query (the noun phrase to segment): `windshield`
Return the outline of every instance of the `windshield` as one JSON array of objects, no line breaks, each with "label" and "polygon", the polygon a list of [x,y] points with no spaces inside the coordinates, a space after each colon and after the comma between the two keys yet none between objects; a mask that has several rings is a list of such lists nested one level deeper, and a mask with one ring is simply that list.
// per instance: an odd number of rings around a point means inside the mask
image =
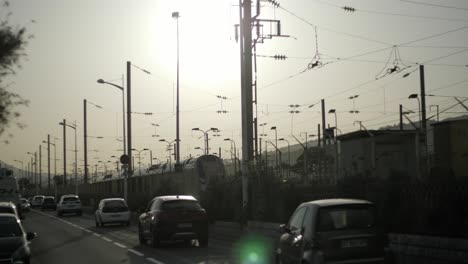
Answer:
[{"label": "windshield", "polygon": [[364,229],[372,227],[374,224],[374,216],[373,212],[372,207],[356,207],[343,207],[323,208],[319,210],[319,214],[317,227],[317,231],[329,231],[347,229]]},{"label": "windshield", "polygon": [[44,198],[45,197],[34,197],[34,201],[42,201]]},{"label": "windshield", "polygon": [[11,207],[0,207],[0,213],[2,213],[15,214],[15,212],[13,208]]},{"label": "windshield", "polygon": [[119,200],[115,200],[113,201],[109,201],[105,202],[104,206],[102,210],[104,213],[117,212],[124,212],[128,211],[128,208],[124,201]]},{"label": "windshield", "polygon": [[11,217],[0,217],[0,237],[17,237],[22,235],[22,232],[21,228],[15,218]]},{"label": "windshield", "polygon": [[178,210],[187,211],[196,211],[201,209],[201,207],[197,201],[185,200],[175,200],[173,201],[167,201],[162,204],[161,209],[164,211],[180,211]]},{"label": "windshield", "polygon": [[67,202],[79,202],[79,199],[76,197],[66,197],[62,199],[64,200],[62,201]]},{"label": "windshield", "polygon": [[55,202],[53,198],[45,198],[44,201],[44,203],[54,203]]}]

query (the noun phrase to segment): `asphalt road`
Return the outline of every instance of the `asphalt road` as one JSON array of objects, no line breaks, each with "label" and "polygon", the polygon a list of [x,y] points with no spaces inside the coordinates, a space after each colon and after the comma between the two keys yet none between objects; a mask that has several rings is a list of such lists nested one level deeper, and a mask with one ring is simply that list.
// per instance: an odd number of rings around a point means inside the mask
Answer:
[{"label": "asphalt road", "polygon": [[222,264],[241,263],[250,263],[255,264],[270,263],[262,259],[254,252],[247,256],[251,260],[247,262],[240,259],[241,250],[239,246],[242,242],[227,241],[211,239],[207,248],[200,248],[194,239],[192,246],[187,246],[182,243],[167,243],[156,249],[152,248],[148,245],[139,245],[135,224],[129,227],[111,226],[100,228],[95,227],[94,219],[90,216],[66,216],[58,218],[54,212],[48,212],[32,211],[26,215],[24,222],[25,229],[30,232],[35,232],[39,235],[31,242],[32,264],[94,264],[127,264],[190,264],[194,263],[201,264],[218,263]]}]

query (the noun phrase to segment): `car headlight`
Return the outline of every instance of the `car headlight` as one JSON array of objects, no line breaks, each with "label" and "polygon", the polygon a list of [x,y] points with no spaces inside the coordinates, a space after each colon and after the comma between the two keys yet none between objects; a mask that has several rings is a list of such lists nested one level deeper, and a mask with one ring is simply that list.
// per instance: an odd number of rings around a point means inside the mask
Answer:
[{"label": "car headlight", "polygon": [[24,244],[18,248],[12,255],[13,260],[22,259],[26,256],[29,255],[29,247],[25,244]]}]

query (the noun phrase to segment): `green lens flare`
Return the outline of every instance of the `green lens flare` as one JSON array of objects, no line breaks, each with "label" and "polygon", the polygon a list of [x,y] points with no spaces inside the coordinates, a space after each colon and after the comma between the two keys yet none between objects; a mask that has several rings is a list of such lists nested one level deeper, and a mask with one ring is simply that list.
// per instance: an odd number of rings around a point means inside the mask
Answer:
[{"label": "green lens flare", "polygon": [[261,237],[254,236],[250,236],[241,240],[236,250],[236,254],[238,257],[238,264],[270,264],[271,262],[272,254],[271,249],[270,242]]}]

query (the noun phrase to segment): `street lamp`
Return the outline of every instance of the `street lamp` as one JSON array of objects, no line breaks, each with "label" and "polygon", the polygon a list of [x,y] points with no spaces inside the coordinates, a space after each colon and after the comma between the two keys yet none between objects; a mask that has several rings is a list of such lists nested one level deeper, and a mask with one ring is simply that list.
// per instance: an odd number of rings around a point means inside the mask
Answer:
[{"label": "street lamp", "polygon": [[236,145],[235,141],[229,138],[225,138],[224,141],[230,141],[231,143],[231,155],[232,153],[232,143],[234,147],[234,166],[235,174],[237,174],[237,164],[238,158],[236,153],[237,153]]},{"label": "street lamp", "polygon": [[75,194],[78,195],[77,175],[77,133],[76,121],[75,123],[72,127],[72,125],[69,125],[64,122],[60,122],[59,125],[67,126],[68,127],[73,129],[74,131],[75,141],[74,152],[75,160],[74,167],[75,185]]},{"label": "street lamp", "polygon": [[[274,130],[275,132],[275,144],[278,145],[277,129],[277,128],[278,127],[274,126],[270,128],[270,130]],[[277,168],[278,166],[278,151],[276,151],[275,153],[276,163]]]},{"label": "street lamp", "polygon": [[418,94],[412,94],[410,95],[409,95],[408,99],[417,99],[418,103],[418,107],[419,111],[418,110],[419,116],[419,122],[420,122],[419,126],[421,126],[421,105],[420,100],[418,96]]},{"label": "street lamp", "polygon": [[198,128],[192,128],[192,131],[199,131],[203,133],[205,138],[205,155],[208,155],[209,153],[209,143],[208,132],[211,131],[215,132],[219,132],[221,131],[217,128],[211,128],[205,131],[202,130]]},{"label": "street lamp", "polygon": [[87,147],[88,149],[87,140],[87,107],[89,103],[97,108],[103,109],[102,108],[102,107],[87,100],[88,99],[83,99],[83,142],[84,166],[84,182],[87,183],[88,179],[88,164]]},{"label": "street lamp", "polygon": [[337,114],[336,109],[331,109],[327,112],[330,114],[334,114],[335,116],[335,128],[336,132],[338,132],[337,121]]},{"label": "street lamp", "polygon": [[180,18],[179,12],[173,12],[172,14],[172,18],[177,20],[177,71],[176,92],[176,151],[175,149],[176,157],[176,164],[178,165],[180,162],[180,147],[179,126],[179,16]]},{"label": "street lamp", "polygon": [[124,77],[122,74],[122,86],[117,85],[113,83],[107,82],[102,79],[98,79],[97,82],[101,84],[107,84],[115,87],[122,91],[122,111],[123,117],[122,115],[123,125],[123,143],[124,155],[126,152],[126,143],[125,134],[126,136],[125,129],[125,102],[124,83]]},{"label": "street lamp", "polygon": [[195,147],[194,149],[196,150],[200,150],[202,152],[202,156],[205,152],[205,150],[199,147]]},{"label": "street lamp", "polygon": [[[169,151],[169,157],[168,155],[169,161],[169,166],[170,170],[172,170],[171,165],[171,159],[172,161],[171,154],[171,149],[172,151],[171,145],[177,141],[175,140],[170,142],[164,139],[160,139],[159,142],[164,142],[168,144],[167,149],[168,153]],[[175,153],[175,149],[174,152],[175,156],[176,155]]]},{"label": "street lamp", "polygon": [[289,141],[284,138],[277,139],[280,141],[286,141],[288,145],[288,166],[289,164],[288,169],[288,178],[290,175],[290,168],[291,164],[290,153],[290,145]]},{"label": "street lamp", "polygon": [[145,148],[141,150],[138,150],[133,148],[132,150],[136,151],[138,152],[139,162],[139,176],[141,176],[141,152],[145,151],[149,151],[149,149]]}]

